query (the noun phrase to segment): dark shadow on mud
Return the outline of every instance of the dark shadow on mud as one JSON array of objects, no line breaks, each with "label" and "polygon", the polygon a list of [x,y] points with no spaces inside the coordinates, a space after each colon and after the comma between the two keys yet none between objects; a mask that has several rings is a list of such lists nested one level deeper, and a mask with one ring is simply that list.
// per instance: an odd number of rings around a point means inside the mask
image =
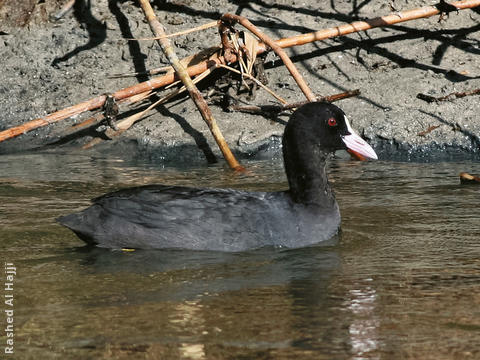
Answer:
[{"label": "dark shadow on mud", "polygon": [[[405,33],[373,39],[367,36],[369,38],[356,40],[351,37],[341,37],[336,40],[342,44],[333,46],[323,41],[321,43],[325,44],[325,48],[321,48],[316,43],[317,50],[304,53],[297,53],[291,57],[292,61],[296,63],[322,56],[327,56],[332,53],[343,52],[356,49],[355,60],[369,71],[376,71],[375,64],[368,66],[361,56],[361,51],[365,51],[368,53],[374,53],[385,58],[389,67],[416,68],[425,71],[430,71],[444,75],[446,79],[452,82],[460,82],[480,78],[477,76],[469,76],[459,73],[452,69],[443,68],[439,66],[443,55],[449,47],[454,47],[460,49],[468,54],[479,55],[480,51],[473,46],[475,45],[465,39],[467,35],[480,31],[480,24],[471,27],[452,30],[421,30],[400,26],[390,26],[390,28],[397,30],[404,31]],[[409,59],[395,53],[379,45],[394,43],[405,40],[420,39],[422,38],[426,40],[434,39],[442,43],[437,48],[432,58],[432,64],[421,63],[413,59]],[[322,76],[320,72],[310,67],[306,66],[310,73],[316,77],[342,91],[349,90],[336,81],[331,80]],[[265,63],[265,69],[270,69],[284,65],[278,61]],[[360,96],[364,100],[379,108],[384,109],[382,105],[374,102],[370,99]],[[342,72],[335,62],[331,60],[331,66],[337,67],[340,73]],[[348,74],[344,76],[348,78]]]},{"label": "dark shadow on mud", "polygon": [[[115,17],[119,26],[121,33],[123,38],[130,39],[135,37],[132,32],[130,28],[128,19],[121,10],[118,5],[118,1],[109,1],[109,8],[112,13]],[[133,60],[133,65],[136,73],[145,73],[146,69],[145,61],[146,55],[141,52],[140,46],[137,41],[128,41],[128,47],[130,55]],[[148,80],[148,75],[137,75],[136,77],[139,82],[142,82]]]},{"label": "dark shadow on mud", "polygon": [[168,118],[174,119],[182,128],[184,132],[191,136],[194,140],[197,146],[203,153],[206,159],[209,164],[216,163],[217,159],[215,155],[209,145],[204,135],[200,132],[192,127],[186,119],[179,115],[171,112],[167,108],[163,106],[156,107],[160,114]]},{"label": "dark shadow on mud", "polygon": [[[343,37],[336,39],[343,44],[320,49],[315,51],[297,55],[292,57],[293,62],[298,62],[328,54],[337,52],[341,52],[354,49],[364,50],[368,53],[374,53],[383,57],[400,67],[411,67],[420,69],[426,71],[430,70],[436,73],[441,73],[450,76],[449,80],[456,82],[477,78],[459,74],[456,77],[454,71],[445,69],[435,66],[440,64],[440,60],[447,48],[452,46],[471,54],[480,55],[480,50],[474,48],[471,43],[463,39],[467,35],[480,31],[480,24],[472,27],[462,29],[437,31],[433,30],[420,30],[407,28],[391,27],[396,29],[405,31],[404,34],[393,35],[375,39],[362,39],[358,40],[347,37]],[[435,51],[432,61],[432,65],[427,64],[403,57],[387,49],[380,47],[380,45],[394,43],[398,41],[417,39],[422,38],[427,39],[434,39],[442,42]],[[357,52],[357,61],[368,69],[366,70],[372,70],[359,58],[361,53]],[[272,67],[281,66],[277,61]]]},{"label": "dark shadow on mud", "polygon": [[106,38],[106,24],[103,24],[91,14],[91,5],[90,0],[87,1],[83,0],[76,0],[73,9],[73,13],[78,22],[85,26],[88,33],[89,39],[86,44],[76,48],[63,56],[55,59],[52,63],[52,66],[57,67],[61,63],[67,61],[81,52],[94,48],[101,44]]},{"label": "dark shadow on mud", "polygon": [[[379,55],[385,58],[395,66],[416,68],[426,71],[430,70],[436,73],[444,74],[449,81],[460,82],[473,78],[439,66],[447,49],[453,46],[467,53],[478,55],[480,51],[465,39],[467,35],[480,30],[480,24],[472,27],[453,30],[419,30],[403,26],[386,26],[384,30],[392,29],[404,32],[403,34],[389,36],[378,39],[371,39],[367,32],[359,33],[360,39],[356,40],[351,37],[341,37],[336,39],[344,44],[321,49],[317,43],[317,50],[302,54],[297,50],[290,49],[294,53],[291,60],[298,62],[336,52],[357,49],[356,60],[365,67],[367,66],[360,56],[362,50]],[[268,11],[259,11],[258,7],[283,11],[315,17],[333,19],[341,23],[347,23],[358,20],[358,11],[370,2],[369,0],[359,2],[355,0],[352,4],[352,9],[348,14],[338,12],[332,13],[310,8],[259,1],[231,0],[232,4],[238,5],[235,14],[240,14],[246,9],[257,14],[260,19],[255,19],[255,24],[260,27],[266,27],[281,35],[277,30],[286,30],[304,33],[319,30],[285,23],[276,18]],[[92,16],[90,9],[90,1],[79,0],[75,3],[74,14],[78,21],[86,26],[89,33],[90,38],[88,43],[53,61],[54,65],[66,60],[82,51],[92,48],[103,42],[106,36],[105,26]],[[431,64],[420,63],[413,59],[408,59],[378,45],[417,38],[434,39],[440,42],[434,53]],[[199,10],[180,2],[166,3],[160,0],[156,0],[151,3],[156,9],[175,14],[180,14],[218,20],[222,13],[221,9],[214,11]],[[125,39],[134,37],[129,28],[127,17],[122,13],[118,5],[125,0],[109,1],[109,8],[116,18]],[[130,54],[134,60],[135,71],[141,73],[146,71],[144,60],[146,55],[142,53],[137,42],[128,42]],[[307,66],[307,70],[315,76],[343,91],[347,90],[338,83],[321,77],[318,71]],[[366,21],[376,25],[382,25],[382,19],[377,18]],[[138,81],[147,81],[147,76],[138,75]],[[380,104],[364,99],[377,107],[382,108]],[[284,65],[277,62],[269,68]],[[342,72],[333,60],[332,65]],[[331,0],[332,9],[335,9],[335,2]],[[343,74],[347,79],[349,75]]]},{"label": "dark shadow on mud", "polygon": [[182,1],[174,2],[167,2],[167,3],[163,0],[155,0],[151,2],[152,7],[159,10],[169,12],[175,14],[181,13],[182,14],[196,17],[200,17],[213,20],[218,20],[223,13],[220,8],[218,11],[207,11],[200,9],[193,8],[186,5]]}]

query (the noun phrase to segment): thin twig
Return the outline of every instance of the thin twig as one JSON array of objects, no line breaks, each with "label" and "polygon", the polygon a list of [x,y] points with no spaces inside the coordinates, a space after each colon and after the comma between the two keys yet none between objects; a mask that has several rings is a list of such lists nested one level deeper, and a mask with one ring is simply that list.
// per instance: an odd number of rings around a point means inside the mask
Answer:
[{"label": "thin twig", "polygon": [[[208,47],[193,55],[188,56],[180,60],[180,61],[184,67],[191,67],[191,66],[213,58],[217,56],[220,49],[217,45],[212,47]],[[148,75],[153,75],[157,74],[161,72],[165,72],[174,74],[174,70],[172,66],[166,66],[153,69],[143,72],[139,72],[124,74],[115,74],[108,77],[112,78],[123,77],[129,76]]]},{"label": "thin twig", "polygon": [[129,38],[126,40],[133,41],[142,41],[155,40],[159,40],[162,38],[169,38],[188,34],[194,32],[199,31],[218,26],[218,21],[213,21],[215,22],[210,22],[191,29],[169,34],[165,34],[164,36],[147,38]]}]

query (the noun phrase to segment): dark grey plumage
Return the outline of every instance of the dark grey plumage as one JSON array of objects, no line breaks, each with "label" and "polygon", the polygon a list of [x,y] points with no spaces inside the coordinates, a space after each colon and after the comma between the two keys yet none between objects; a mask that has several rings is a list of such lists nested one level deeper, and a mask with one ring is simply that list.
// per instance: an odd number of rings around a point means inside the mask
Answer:
[{"label": "dark grey plumage", "polygon": [[353,134],[344,113],[336,106],[324,103],[311,103],[303,106],[294,113],[286,127],[283,139],[284,159],[290,190],[282,192],[252,192],[227,189],[202,189],[172,186],[152,185],[121,190],[94,199],[92,206],[78,213],[65,216],[58,219],[61,224],[69,228],[87,243],[110,248],[178,248],[199,250],[240,251],[267,246],[286,247],[290,248],[307,246],[330,239],[336,234],[340,225],[340,212],[333,193],[328,183],[325,167],[325,162],[329,153],[348,146],[368,157],[376,157],[374,151],[357,135]]},{"label": "dark grey plumage", "polygon": [[340,215],[336,203],[332,201],[331,206],[307,206],[294,203],[287,192],[251,192],[226,189],[198,189],[157,185],[152,185],[117,191],[93,200],[94,204],[80,213],[68,215],[59,219],[60,223],[70,228],[83,240],[88,243],[106,247],[121,248],[185,248],[199,250],[240,251],[265,246],[294,247],[310,245],[331,238],[337,231],[340,221]]}]

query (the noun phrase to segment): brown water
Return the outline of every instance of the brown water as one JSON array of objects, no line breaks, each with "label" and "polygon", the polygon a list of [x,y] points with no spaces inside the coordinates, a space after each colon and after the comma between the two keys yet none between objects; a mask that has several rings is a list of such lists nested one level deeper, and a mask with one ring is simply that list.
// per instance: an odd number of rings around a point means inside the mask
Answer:
[{"label": "brown water", "polygon": [[[12,291],[2,290],[7,280],[3,270],[0,285],[3,296],[13,294],[13,307],[2,302],[0,317],[0,347],[2,358],[31,359],[424,359],[479,359],[480,352],[480,187],[460,186],[457,175],[461,170],[480,174],[480,164],[471,162],[423,164],[409,163],[332,161],[330,172],[342,211],[342,232],[336,244],[295,250],[265,249],[235,254],[177,251],[140,251],[130,252],[85,249],[74,235],[54,222],[54,218],[87,206],[90,198],[121,187],[150,183],[236,187],[256,190],[283,189],[286,185],[280,162],[249,163],[249,174],[237,176],[220,166],[189,169],[174,169],[82,156],[32,154],[0,156],[0,248],[3,264],[10,263],[16,268]],[[3,355],[8,333],[5,310],[13,309],[14,355]]]}]

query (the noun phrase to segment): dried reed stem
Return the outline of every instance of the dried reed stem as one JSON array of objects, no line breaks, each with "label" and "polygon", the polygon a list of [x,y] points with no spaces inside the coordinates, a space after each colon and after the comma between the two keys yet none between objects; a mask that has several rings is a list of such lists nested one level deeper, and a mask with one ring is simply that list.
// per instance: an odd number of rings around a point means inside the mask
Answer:
[{"label": "dried reed stem", "polygon": [[[430,17],[441,13],[435,6],[427,6],[420,8],[400,12],[368,20],[355,22],[313,32],[282,39],[276,41],[276,44],[282,48],[297,46],[326,39],[345,35],[378,27],[388,26],[403,22]],[[93,110],[102,107],[105,101],[105,96],[102,95],[83,102],[50,114],[44,117],[36,119],[0,132],[0,142],[20,135],[40,127],[45,126],[50,124],[84,112]],[[113,94],[117,101],[140,93],[160,88],[169,84],[177,80],[174,73],[168,73],[163,76],[154,78],[144,82],[119,90]],[[203,72],[214,64],[226,64],[224,57],[217,57],[219,58],[207,60],[186,69],[190,76],[194,76]],[[459,10],[474,8],[480,6],[480,0],[465,0],[450,3]],[[267,50],[265,45],[259,44],[259,54]]]}]

